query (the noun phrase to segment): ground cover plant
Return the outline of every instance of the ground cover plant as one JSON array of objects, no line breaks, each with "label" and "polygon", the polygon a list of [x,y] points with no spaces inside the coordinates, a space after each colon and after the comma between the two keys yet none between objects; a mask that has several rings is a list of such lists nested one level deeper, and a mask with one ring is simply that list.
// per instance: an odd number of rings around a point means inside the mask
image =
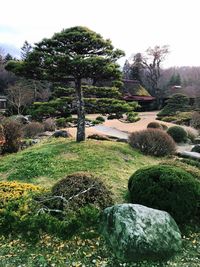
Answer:
[{"label": "ground cover plant", "polygon": [[[128,179],[133,172],[142,167],[152,165],[162,161],[158,158],[145,156],[131,148],[128,144],[108,141],[99,141],[89,140],[86,142],[78,144],[72,140],[58,139],[52,138],[18,153],[14,155],[12,154],[1,157],[0,166],[0,173],[1,181],[12,180],[11,183],[16,180],[44,186],[48,189],[58,181],[70,174],[78,171],[92,173],[99,177],[111,187],[115,202],[120,203],[126,201],[127,183]],[[127,264],[121,262],[115,259],[94,227],[88,229],[84,228],[78,233],[64,240],[60,237],[49,233],[40,234],[37,244],[27,241],[19,234],[14,235],[0,236],[0,266],[21,266],[25,267],[46,266],[81,266],[118,267],[123,266],[130,267],[135,266],[142,267],[165,266],[189,266],[196,267],[199,263],[199,256],[198,252],[200,241],[199,229],[197,225],[195,228],[188,228],[183,237],[183,251],[173,259],[163,262],[154,262],[144,261],[139,263]],[[85,216],[80,220],[84,221]]]}]

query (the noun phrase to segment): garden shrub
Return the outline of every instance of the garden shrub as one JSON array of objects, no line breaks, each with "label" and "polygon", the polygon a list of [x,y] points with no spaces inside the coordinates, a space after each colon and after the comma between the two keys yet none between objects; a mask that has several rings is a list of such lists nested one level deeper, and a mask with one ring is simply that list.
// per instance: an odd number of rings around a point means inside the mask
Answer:
[{"label": "garden shrub", "polygon": [[[105,208],[113,203],[112,199],[112,195],[110,191],[106,187],[100,179],[91,175],[87,173],[74,173],[57,182],[52,188],[52,196],[62,196],[68,199],[72,198],[69,202],[70,207],[79,208],[89,204],[92,204],[100,208]],[[59,202],[59,208],[63,209],[64,207],[62,202]],[[79,194],[77,197],[72,197],[76,195]],[[84,193],[85,190],[89,190]]]},{"label": "garden shrub", "polygon": [[5,142],[5,138],[4,129],[2,125],[0,123],[0,146],[2,146]]},{"label": "garden shrub", "polygon": [[61,118],[57,118],[55,121],[57,127],[62,128],[68,127],[70,125],[67,123],[77,123],[77,119],[76,119],[72,117],[68,117],[64,118],[65,117],[59,117]]},{"label": "garden shrub", "polygon": [[92,122],[90,122],[94,125],[97,125],[103,123],[101,121],[97,120],[92,120]]},{"label": "garden shrub", "polygon": [[141,119],[138,117],[138,113],[136,112],[129,112],[125,115],[127,115],[127,121],[131,123],[133,123],[138,121]]},{"label": "garden shrub", "polygon": [[163,210],[169,212],[176,221],[181,224],[187,222],[192,219],[197,215],[200,197],[200,182],[194,178],[191,174],[177,167],[168,166],[162,165],[158,165],[140,169],[135,172],[130,178],[128,183],[128,187],[130,194],[131,202],[144,205],[153,208]]},{"label": "garden shrub", "polygon": [[17,152],[20,148],[20,144],[22,136],[22,131],[21,124],[18,122],[12,120],[6,119],[2,122],[2,124],[4,131],[4,136],[5,138],[4,143],[2,147],[2,153],[10,153]]},{"label": "garden shrub", "polygon": [[32,138],[36,136],[38,134],[44,132],[44,127],[42,123],[36,122],[32,122],[23,127],[23,133],[25,138]]},{"label": "garden shrub", "polygon": [[172,96],[167,102],[166,106],[159,112],[157,116],[159,117],[168,116],[172,116],[177,114],[177,112],[186,111],[186,110],[189,111],[191,110],[191,106],[189,106],[189,99],[186,95],[178,93],[173,95]]},{"label": "garden shrub", "polygon": [[200,128],[200,113],[198,112],[194,112],[192,115],[191,124],[192,128],[193,126],[194,128],[199,130]]},{"label": "garden shrub", "polygon": [[[162,160],[161,165],[165,165],[177,167],[182,169],[189,173],[198,180],[200,181],[200,170],[197,164],[193,163],[198,161],[187,159],[169,159],[167,160],[163,161]],[[200,167],[200,162],[199,165]]]},{"label": "garden shrub", "polygon": [[160,123],[156,122],[150,122],[147,126],[147,128],[160,129],[162,130],[163,128]]},{"label": "garden shrub", "polygon": [[129,135],[129,144],[134,148],[139,149],[142,153],[155,156],[163,156],[173,154],[175,153],[176,146],[175,143],[171,137],[165,132],[161,130],[155,129],[149,129],[145,130],[134,132]]},{"label": "garden shrub", "polygon": [[188,139],[189,139],[193,144],[195,140],[198,136],[198,131],[194,129],[190,128],[186,128],[188,129],[184,129],[186,130]]},{"label": "garden shrub", "polygon": [[46,131],[55,131],[56,127],[55,120],[51,118],[46,119],[43,123],[45,132]]},{"label": "garden shrub", "polygon": [[160,123],[161,126],[164,131],[166,131],[168,128],[168,126],[162,123]]},{"label": "garden shrub", "polygon": [[105,122],[105,121],[104,117],[100,116],[98,116],[98,118],[97,116],[95,120],[98,121],[103,122],[101,123]]},{"label": "garden shrub", "polygon": [[174,141],[178,143],[182,142],[186,142],[187,140],[187,132],[181,127],[177,126],[173,126],[171,127],[167,130],[167,133],[172,137]]},{"label": "garden shrub", "polygon": [[11,201],[19,199],[23,196],[29,194],[27,193],[39,191],[41,190],[41,187],[34,185],[31,184],[18,182],[14,181],[15,182],[0,182],[0,208],[2,208],[10,201]]},{"label": "garden shrub", "polygon": [[44,204],[43,200],[45,196],[50,196],[50,194],[39,187],[33,185],[14,182],[10,183],[6,182],[1,182],[0,187],[1,198],[0,209],[0,234],[6,235],[11,234],[19,234],[30,241],[34,241],[35,242],[39,240],[41,234],[46,233],[52,234],[60,237],[64,239],[70,237],[80,231],[89,227],[96,227],[98,220],[100,211],[92,205],[87,205],[75,211],[70,210],[67,215],[69,216],[58,217]]}]

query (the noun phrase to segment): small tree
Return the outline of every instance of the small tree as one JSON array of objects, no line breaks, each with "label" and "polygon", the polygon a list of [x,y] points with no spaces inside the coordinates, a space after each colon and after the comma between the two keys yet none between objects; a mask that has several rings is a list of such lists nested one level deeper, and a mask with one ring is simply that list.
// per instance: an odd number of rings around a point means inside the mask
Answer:
[{"label": "small tree", "polygon": [[7,97],[9,103],[12,108],[12,109],[16,110],[18,115],[21,114],[27,105],[32,103],[34,98],[34,93],[32,89],[25,83],[22,81],[20,81],[10,86],[6,89]]},{"label": "small tree", "polygon": [[85,140],[85,117],[83,96],[82,87],[82,80],[90,78],[95,81],[102,79],[110,79],[114,80],[120,78],[121,74],[118,63],[117,65],[115,61],[125,54],[120,50],[114,48],[110,40],[104,40],[102,36],[88,29],[88,28],[79,26],[63,30],[62,32],[54,34],[52,38],[48,39],[44,39],[39,43],[37,43],[24,62],[10,65],[7,66],[7,69],[12,69],[15,73],[17,72],[21,75],[29,74],[32,78],[43,79],[65,83],[66,85],[69,80],[74,81],[77,100],[77,112],[78,116],[77,135],[77,141],[81,141]]},{"label": "small tree", "polygon": [[167,105],[158,113],[158,116],[167,116],[174,115],[178,112],[184,111],[188,111],[192,108],[189,105],[189,99],[186,95],[177,93],[177,94],[172,95],[172,97],[167,101]]}]

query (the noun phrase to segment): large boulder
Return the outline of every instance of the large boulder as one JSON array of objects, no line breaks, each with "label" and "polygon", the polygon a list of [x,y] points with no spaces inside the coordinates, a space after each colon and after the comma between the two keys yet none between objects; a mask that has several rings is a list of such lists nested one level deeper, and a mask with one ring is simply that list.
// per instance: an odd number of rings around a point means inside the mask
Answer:
[{"label": "large boulder", "polygon": [[116,256],[120,259],[126,262],[129,261],[135,261],[147,259],[164,259],[169,257],[180,250],[182,241],[181,240],[181,233],[174,219],[166,212],[150,208],[136,204],[119,204],[105,209],[103,212],[101,217],[100,230],[102,234]]},{"label": "large boulder", "polygon": [[56,138],[57,138],[61,137],[66,138],[72,137],[70,133],[64,130],[57,130],[59,131],[54,131],[56,132],[51,135]]}]

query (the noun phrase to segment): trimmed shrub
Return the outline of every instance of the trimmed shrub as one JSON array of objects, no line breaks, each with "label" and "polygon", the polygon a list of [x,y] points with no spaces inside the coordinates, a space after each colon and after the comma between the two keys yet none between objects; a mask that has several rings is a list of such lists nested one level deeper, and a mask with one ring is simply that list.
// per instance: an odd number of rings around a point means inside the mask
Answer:
[{"label": "trimmed shrub", "polygon": [[[66,199],[69,200],[69,204],[67,208],[71,207],[78,208],[86,206],[84,205],[92,204],[100,208],[104,208],[108,206],[112,205],[113,201],[112,200],[111,193],[106,187],[100,179],[90,174],[86,173],[74,173],[59,181],[52,187],[52,196],[62,196]],[[59,202],[59,209],[64,209],[65,207],[63,202]]]},{"label": "trimmed shrub", "polygon": [[155,156],[163,156],[167,155],[174,154],[176,146],[174,141],[173,140],[168,134],[161,130],[157,129],[146,129],[148,130],[139,131],[131,133],[129,137],[129,144],[134,148],[139,149],[142,153]]},{"label": "trimmed shrub", "polygon": [[188,110],[187,111],[191,110],[191,106],[189,106],[189,99],[186,95],[178,93],[173,95],[172,96],[167,102],[167,105],[159,112],[157,116],[160,117],[167,116],[171,116],[176,115],[177,112],[184,111]]},{"label": "trimmed shrub", "polygon": [[181,127],[177,126],[173,126],[171,127],[167,130],[167,134],[168,134],[172,137],[174,141],[178,143],[182,142],[186,142],[187,140],[187,132]]},{"label": "trimmed shrub", "polygon": [[100,116],[98,116],[98,118],[97,116],[95,120],[103,123],[104,121],[105,123],[105,121],[104,117]]},{"label": "trimmed shrub", "polygon": [[164,131],[166,131],[168,128],[168,126],[162,123],[160,123],[161,126]]},{"label": "trimmed shrub", "polygon": [[[189,173],[198,180],[200,181],[200,170],[197,164],[194,163],[198,161],[187,159],[168,159],[170,160],[162,161],[161,165],[165,165],[177,167],[182,169]],[[200,167],[200,162],[199,165]]]},{"label": "trimmed shrub", "polygon": [[160,123],[156,122],[150,122],[147,126],[147,128],[160,129],[162,130],[163,128]]},{"label": "trimmed shrub", "polygon": [[200,128],[200,113],[198,112],[194,112],[192,115],[191,124],[192,128],[193,126],[194,128],[199,130]]},{"label": "trimmed shrub", "polygon": [[66,117],[68,118],[60,117],[62,118],[57,118],[55,121],[57,127],[62,128],[68,127],[69,125],[69,123],[77,123],[77,119],[75,119],[71,117]]},{"label": "trimmed shrub", "polygon": [[36,122],[32,122],[23,127],[23,133],[25,138],[32,138],[36,136],[38,134],[42,132],[44,132],[44,127],[42,123]]},{"label": "trimmed shrub", "polygon": [[141,119],[138,117],[138,113],[136,112],[128,112],[127,115],[127,121],[131,123],[133,123],[138,121]]},{"label": "trimmed shrub", "polygon": [[170,166],[158,165],[140,169],[135,172],[130,178],[128,183],[128,187],[130,194],[131,202],[144,205],[153,208],[168,211],[176,221],[181,224],[187,222],[191,219],[195,217],[197,214],[200,197],[200,182],[195,179],[191,174],[179,168]]},{"label": "trimmed shrub", "polygon": [[194,129],[190,128],[186,128],[188,129],[184,129],[186,130],[188,139],[193,143],[194,143],[196,137],[197,139],[198,135],[198,131]]},{"label": "trimmed shrub", "polygon": [[51,118],[46,119],[43,123],[44,129],[46,131],[55,131],[56,127],[55,121]]},{"label": "trimmed shrub", "polygon": [[90,122],[94,125],[97,125],[103,123],[101,121],[97,120],[92,120],[92,122]]},{"label": "trimmed shrub", "polygon": [[10,153],[17,152],[19,149],[22,136],[22,131],[21,124],[16,121],[15,121],[7,119],[3,121],[2,125],[3,125],[5,141],[2,147],[2,153]]}]

